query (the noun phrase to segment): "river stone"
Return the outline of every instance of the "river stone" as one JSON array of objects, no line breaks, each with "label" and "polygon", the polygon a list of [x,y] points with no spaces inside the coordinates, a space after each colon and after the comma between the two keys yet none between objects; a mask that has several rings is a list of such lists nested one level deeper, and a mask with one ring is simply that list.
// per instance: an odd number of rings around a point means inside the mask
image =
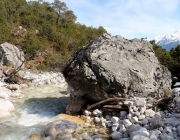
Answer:
[{"label": "river stone", "polygon": [[138,39],[129,40],[124,38],[120,36],[110,36],[106,34],[102,34],[100,37],[92,41],[86,46],[80,49],[73,55],[73,59],[69,65],[65,68],[64,73],[67,82],[74,90],[78,96],[82,96],[87,99],[94,101],[100,101],[112,97],[130,97],[135,95],[137,97],[146,97],[148,96],[155,97],[164,96],[164,90],[171,90],[171,74],[167,68],[159,64],[158,60],[155,55],[151,44],[146,41]]},{"label": "river stone", "polygon": [[37,131],[36,131],[32,132],[32,134],[30,136],[30,140],[42,140],[41,134]]},{"label": "river stone", "polygon": [[10,65],[14,67],[14,68],[18,68],[20,65],[22,69],[23,67],[24,69],[24,65],[21,64],[23,63],[25,59],[24,57],[24,53],[21,51],[15,46],[9,43],[6,42],[0,45],[0,59],[1,65]]},{"label": "river stone", "polygon": [[74,122],[69,121],[65,120],[59,120],[52,122],[48,123],[46,127],[44,132],[46,136],[51,136],[55,139],[56,139],[58,135],[59,138],[62,134],[62,136],[66,134],[73,134],[71,133],[75,132],[76,128],[77,128],[77,124]]},{"label": "river stone", "polygon": [[12,102],[8,101],[10,100],[0,99],[0,118],[3,118],[12,115],[9,113],[15,110],[14,105],[13,106]]},{"label": "river stone", "polygon": [[158,117],[154,118],[153,117],[150,121],[151,124],[154,129],[156,129],[160,127],[164,127],[164,120],[163,122],[162,118]]}]

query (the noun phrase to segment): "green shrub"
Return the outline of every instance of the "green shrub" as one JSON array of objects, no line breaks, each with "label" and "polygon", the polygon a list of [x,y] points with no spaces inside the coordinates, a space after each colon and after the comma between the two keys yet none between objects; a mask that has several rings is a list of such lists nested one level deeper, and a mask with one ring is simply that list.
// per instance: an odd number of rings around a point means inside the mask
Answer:
[{"label": "green shrub", "polygon": [[46,71],[48,71],[48,68],[45,64],[41,63],[37,66],[37,70]]}]

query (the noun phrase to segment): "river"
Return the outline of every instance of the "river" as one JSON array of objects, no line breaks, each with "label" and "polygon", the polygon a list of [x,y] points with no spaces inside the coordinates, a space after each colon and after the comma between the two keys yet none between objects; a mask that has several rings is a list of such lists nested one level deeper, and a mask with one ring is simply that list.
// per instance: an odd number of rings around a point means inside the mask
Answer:
[{"label": "river", "polygon": [[5,118],[0,120],[0,140],[28,140],[30,135],[34,131],[38,131],[43,134],[43,131],[48,122],[50,122],[54,120],[56,120],[56,116],[61,113],[65,113],[66,106],[69,101],[69,97],[66,94],[66,88],[61,88],[57,86],[53,85],[46,85],[38,87],[33,87],[23,90],[22,92],[24,96],[23,98],[11,98],[11,100],[15,107],[15,110],[10,117]]}]

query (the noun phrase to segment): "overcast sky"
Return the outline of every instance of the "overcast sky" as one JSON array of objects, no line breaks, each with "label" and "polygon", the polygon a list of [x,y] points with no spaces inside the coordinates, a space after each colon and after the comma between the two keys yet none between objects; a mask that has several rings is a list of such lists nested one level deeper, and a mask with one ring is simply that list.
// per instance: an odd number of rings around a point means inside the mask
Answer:
[{"label": "overcast sky", "polygon": [[[66,3],[67,7],[74,12],[77,17],[77,22],[90,26],[97,27],[102,26],[112,35],[120,35],[124,37],[129,39],[146,37],[150,38],[165,33],[172,33],[179,29],[180,29],[180,0],[59,0]],[[55,0],[44,0],[51,3]]]}]

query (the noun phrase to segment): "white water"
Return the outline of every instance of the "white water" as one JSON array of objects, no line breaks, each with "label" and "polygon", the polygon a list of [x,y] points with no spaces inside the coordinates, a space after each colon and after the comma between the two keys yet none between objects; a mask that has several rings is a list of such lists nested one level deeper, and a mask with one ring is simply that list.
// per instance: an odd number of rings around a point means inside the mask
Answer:
[{"label": "white water", "polygon": [[13,99],[11,100],[13,103],[15,107],[15,112],[13,112],[11,116],[2,120],[0,120],[0,140],[29,140],[29,137],[33,131],[38,131],[43,134],[43,130],[47,124],[49,122],[53,121],[56,115],[61,114],[59,113],[64,113],[65,111],[66,106],[70,98],[66,96],[66,89],[63,89],[56,86],[40,86],[42,87],[37,87],[33,88],[23,91],[24,97],[20,99]]}]

